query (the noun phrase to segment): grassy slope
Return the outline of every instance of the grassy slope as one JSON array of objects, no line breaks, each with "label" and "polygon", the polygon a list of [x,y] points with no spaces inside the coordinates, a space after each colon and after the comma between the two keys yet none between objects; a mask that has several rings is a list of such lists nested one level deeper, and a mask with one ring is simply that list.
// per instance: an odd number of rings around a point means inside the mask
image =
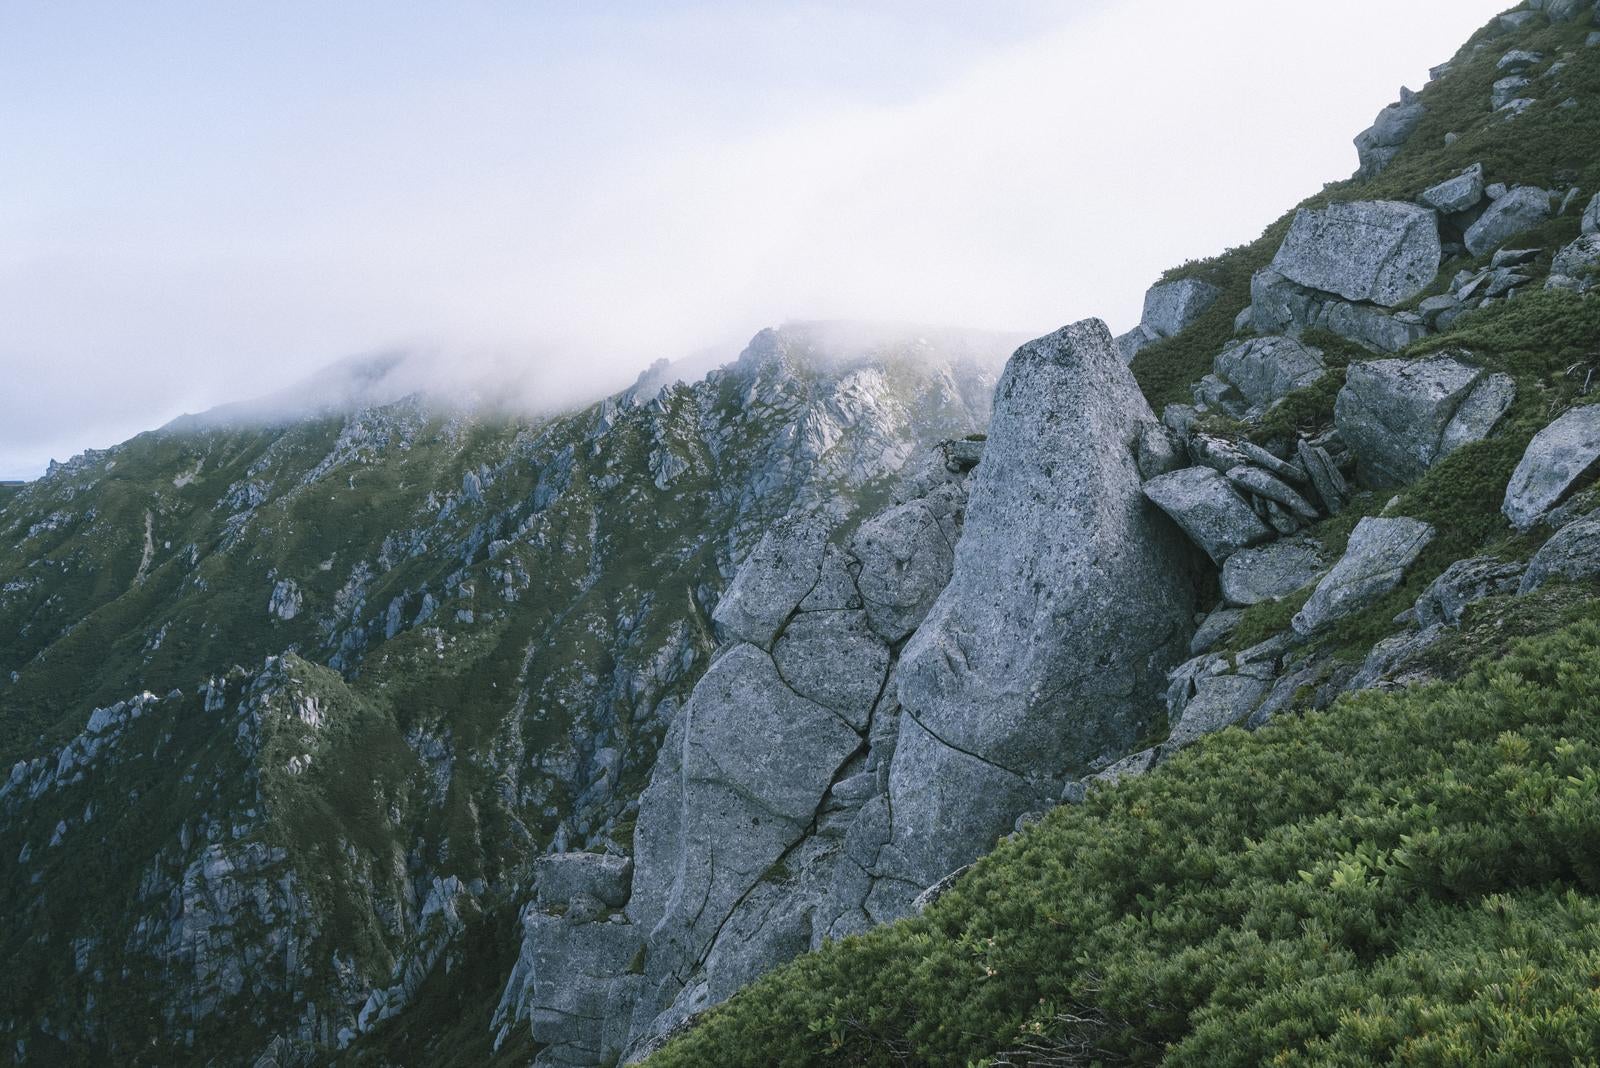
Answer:
[{"label": "grassy slope", "polygon": [[[764,979],[651,1060],[653,1064],[964,1064],[1010,1052],[1014,1063],[1586,1063],[1600,1047],[1598,841],[1600,776],[1600,607],[1591,588],[1558,587],[1532,598],[1490,600],[1436,654],[1438,675],[1456,678],[1475,655],[1490,657],[1458,682],[1396,696],[1362,695],[1321,716],[1284,721],[1253,736],[1229,730],[1145,779],[1105,791],[1005,843],[923,917],[828,947]],[[1460,319],[1450,334],[1418,343],[1412,354],[1455,349],[1517,378],[1519,398],[1492,438],[1458,451],[1401,494],[1395,512],[1434,521],[1441,534],[1398,592],[1325,636],[1321,644],[1358,659],[1446,565],[1479,552],[1525,559],[1541,536],[1515,536],[1498,512],[1503,486],[1532,434],[1581,396],[1588,373],[1600,363],[1600,300],[1532,293]],[[1305,202],[1410,197],[1481,159],[1491,181],[1600,190],[1600,50],[1582,47],[1589,26],[1537,27],[1513,41],[1477,35],[1425,97],[1430,115],[1390,170],[1372,183],[1338,182]],[[1206,276],[1225,296],[1190,331],[1141,351],[1133,370],[1154,407],[1187,401],[1249,299],[1249,275],[1270,261],[1293,213],[1248,245],[1168,274]],[[1556,91],[1544,83],[1539,106],[1512,124],[1490,114],[1487,99],[1496,60],[1511,46],[1575,53]],[[1261,442],[1327,424],[1344,363],[1365,355],[1323,337],[1337,368],[1326,382],[1292,399],[1255,433]],[[1304,597],[1251,609],[1232,643],[1240,648],[1284,628]],[[1349,511],[1314,531],[1336,554],[1359,518],[1384,509],[1389,493],[1360,495]],[[1537,269],[1578,232],[1574,211],[1517,242],[1545,249]],[[1473,260],[1446,263],[1434,292]],[[1515,635],[1539,635],[1508,656]]]}]

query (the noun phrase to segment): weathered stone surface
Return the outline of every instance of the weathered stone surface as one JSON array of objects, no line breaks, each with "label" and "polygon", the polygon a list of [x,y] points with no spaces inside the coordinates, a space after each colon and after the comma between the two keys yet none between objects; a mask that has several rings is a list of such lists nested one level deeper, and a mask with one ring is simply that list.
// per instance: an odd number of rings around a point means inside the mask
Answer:
[{"label": "weathered stone surface", "polygon": [[1317,494],[1330,515],[1336,515],[1343,510],[1349,495],[1348,486],[1341,472],[1326,449],[1302,439],[1297,443],[1297,454]]},{"label": "weathered stone surface", "polygon": [[1409,139],[1427,112],[1417,94],[1407,88],[1402,87],[1399,101],[1380,112],[1373,126],[1355,138],[1360,163],[1357,178],[1370,178],[1380,174],[1393,161],[1399,150]]},{"label": "weathered stone surface", "polygon": [[907,636],[921,621],[948,580],[954,558],[954,545],[958,532],[954,517],[959,494],[952,491],[902,504],[865,522],[851,540],[849,549],[861,566],[855,581],[873,630],[888,642],[896,642]]},{"label": "weathered stone surface", "polygon": [[1135,356],[1145,347],[1159,340],[1160,336],[1141,324],[1129,331],[1115,338],[1115,343],[1124,363],[1131,363]]},{"label": "weathered stone surface", "polygon": [[1543,8],[1546,14],[1553,23],[1561,23],[1574,21],[1580,18],[1591,10],[1590,0],[1543,0]]},{"label": "weathered stone surface", "polygon": [[1208,652],[1227,637],[1237,625],[1243,615],[1243,610],[1223,607],[1214,610],[1208,614],[1191,640],[1189,650],[1190,656],[1199,656]]},{"label": "weathered stone surface", "polygon": [[1593,234],[1600,231],[1600,194],[1596,194],[1586,208],[1582,218],[1581,229],[1584,234]]},{"label": "weathered stone surface", "polygon": [[1151,424],[1141,432],[1138,448],[1138,467],[1141,477],[1148,480],[1176,470],[1183,465],[1180,449],[1171,431],[1159,424]]},{"label": "weathered stone surface", "polygon": [[1588,233],[1581,236],[1558,252],[1552,264],[1549,286],[1553,288],[1568,288],[1582,292],[1594,286],[1596,273],[1600,268],[1600,233]]},{"label": "weathered stone surface", "polygon": [[1533,592],[1553,580],[1586,581],[1600,575],[1600,512],[1596,512],[1561,527],[1532,558],[1519,586],[1520,594]]},{"label": "weathered stone surface", "polygon": [[[663,752],[665,767],[658,767],[641,802],[636,850],[635,892],[627,910],[633,922],[649,930],[649,975],[653,984],[668,983],[671,1001],[734,908],[779,858],[802,838],[839,768],[861,745],[861,736],[834,712],[793,692],[782,680],[770,657],[752,645],[740,644],[723,653],[708,670],[675,720],[677,753]],[[645,833],[655,834],[671,847],[640,850]]]},{"label": "weathered stone surface", "polygon": [[1269,540],[1273,534],[1223,475],[1209,467],[1194,467],[1180,470],[1144,483],[1144,494],[1165,512],[1219,565],[1239,549]]},{"label": "weathered stone surface", "polygon": [[1322,351],[1290,337],[1270,336],[1230,342],[1214,362],[1214,376],[1235,389],[1244,402],[1239,410],[1229,412],[1237,417],[1253,417],[1260,414],[1292,392],[1310,386],[1326,374]]},{"label": "weathered stone surface", "polygon": [[1521,98],[1523,90],[1532,84],[1531,79],[1521,76],[1514,75],[1496,80],[1491,89],[1491,106],[1497,110],[1503,109],[1513,101]]},{"label": "weathered stone surface", "polygon": [[1145,297],[1141,325],[1159,337],[1171,337],[1186,329],[1220,297],[1221,293],[1218,288],[1197,278],[1186,278],[1168,283],[1159,283],[1148,290]]},{"label": "weathered stone surface", "polygon": [[1531,186],[1519,186],[1497,199],[1466,232],[1464,242],[1472,256],[1482,256],[1494,250],[1513,237],[1538,227],[1552,217],[1551,193],[1543,189]]},{"label": "weathered stone surface", "polygon": [[1600,406],[1584,406],[1567,412],[1542,430],[1533,438],[1509,481],[1501,511],[1518,530],[1527,531],[1546,513],[1561,502],[1600,466]]},{"label": "weathered stone surface", "polygon": [[1507,375],[1493,375],[1447,355],[1413,360],[1387,359],[1352,364],[1335,403],[1335,420],[1341,436],[1357,454],[1361,480],[1374,486],[1394,486],[1413,481],[1439,460],[1462,445],[1487,435],[1514,398],[1514,385]]},{"label": "weathered stone surface", "polygon": [[1345,554],[1319,584],[1307,603],[1291,622],[1296,633],[1308,635],[1341,618],[1356,613],[1381,599],[1403,581],[1405,572],[1431,541],[1435,532],[1430,524],[1410,518],[1368,518],[1361,519],[1351,537]]},{"label": "weathered stone surface", "polygon": [[1194,696],[1189,697],[1178,720],[1173,726],[1163,749],[1174,749],[1184,747],[1205,736],[1245,720],[1269,690],[1271,682],[1244,675],[1222,675],[1197,681]]},{"label": "weathered stone surface", "polygon": [[594,853],[547,854],[534,862],[534,876],[537,899],[542,905],[557,905],[567,903],[578,894],[585,894],[611,907],[619,908],[626,904],[630,894],[633,863],[632,858]]},{"label": "weathered stone surface", "polygon": [[901,730],[888,778],[895,831],[879,867],[918,889],[980,854],[1024,812],[1039,807],[1104,752],[1125,752],[1149,724],[1153,699],[1162,691],[1166,668],[1184,653],[1194,627],[1197,555],[1140,492],[1135,450],[1141,431],[1155,421],[1102,324],[1091,319],[1030,343],[1014,354],[997,390],[985,462],[976,473],[951,581],[903,652],[897,675]]},{"label": "weathered stone surface", "polygon": [[1273,269],[1294,283],[1353,301],[1392,307],[1420,293],[1437,275],[1441,254],[1436,215],[1413,204],[1391,201],[1371,201],[1328,205],[1325,209],[1300,209],[1272,264]]},{"label": "weathered stone surface", "polygon": [[1446,628],[1441,624],[1434,624],[1423,629],[1392,636],[1379,642],[1372,648],[1362,666],[1344,687],[1348,693],[1376,687],[1445,636]]},{"label": "weathered stone surface", "polygon": [[643,939],[633,925],[601,923],[573,924],[530,905],[522,917],[523,939],[520,955],[504,992],[494,1021],[498,1027],[527,1021],[535,1041],[545,1047],[534,1063],[540,1065],[595,1065],[617,1061],[627,1036],[627,1017],[608,1012],[614,985],[639,978],[627,975],[630,962],[638,952]]},{"label": "weathered stone surface", "polygon": [[1256,467],[1241,466],[1230,469],[1225,476],[1234,487],[1253,495],[1278,504],[1294,516],[1305,521],[1313,522],[1320,518],[1319,513],[1287,483]]},{"label": "weathered stone surface", "polygon": [[1457,176],[1435,185],[1423,192],[1420,198],[1423,204],[1443,214],[1454,214],[1472,209],[1484,199],[1485,182],[1483,165],[1479,162]]},{"label": "weathered stone surface", "polygon": [[720,637],[728,641],[748,641],[766,650],[791,615],[817,582],[830,525],[820,516],[796,515],[782,519],[765,535],[738,572],[712,614]]},{"label": "weathered stone surface", "polygon": [[857,731],[866,731],[871,712],[880,694],[890,666],[890,649],[868,626],[865,612],[857,611],[801,612],[786,628],[774,648],[773,657],[782,679],[798,694],[835,712]]},{"label": "weathered stone surface", "polygon": [[1224,564],[1221,575],[1221,586],[1224,597],[1230,605],[1246,606],[1283,598],[1309,584],[1326,565],[1320,544],[1309,538],[1283,540],[1257,548],[1243,549],[1231,555]]},{"label": "weathered stone surface", "polygon": [[1489,557],[1480,557],[1455,562],[1426,589],[1413,608],[1418,625],[1425,628],[1440,624],[1453,627],[1459,627],[1465,608],[1486,597],[1515,592],[1524,569],[1521,565]]},{"label": "weathered stone surface", "polygon": [[1253,321],[1258,333],[1297,335],[1308,329],[1324,329],[1377,352],[1396,352],[1427,334],[1427,327],[1421,316],[1411,312],[1391,313],[1375,305],[1351,302],[1295,283],[1271,268],[1266,268],[1253,275],[1251,284]]}]

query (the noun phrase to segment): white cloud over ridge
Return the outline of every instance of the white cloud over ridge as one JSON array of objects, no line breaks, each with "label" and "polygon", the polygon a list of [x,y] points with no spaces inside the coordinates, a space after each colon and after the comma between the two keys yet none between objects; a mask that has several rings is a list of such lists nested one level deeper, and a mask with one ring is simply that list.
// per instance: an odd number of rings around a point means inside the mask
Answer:
[{"label": "white cloud over ridge", "polygon": [[1038,333],[1092,314],[1129,326],[1145,286],[1168,266],[1249,240],[1294,201],[1355,169],[1351,140],[1405,80],[1414,86],[1502,5],[1494,0],[1354,0],[1339,7],[1281,0],[891,3],[620,4],[596,14],[563,3],[469,7],[448,21],[421,7],[274,5],[249,15],[173,3],[136,16],[107,4],[98,18],[0,13],[1,123],[0,207],[0,476],[34,473],[48,456],[104,445],[188,411],[272,390],[354,352],[422,346],[460,364],[516,363],[537,402],[562,403],[626,383],[649,362],[720,344],[731,352],[760,327],[793,318],[866,318],[956,324]]}]

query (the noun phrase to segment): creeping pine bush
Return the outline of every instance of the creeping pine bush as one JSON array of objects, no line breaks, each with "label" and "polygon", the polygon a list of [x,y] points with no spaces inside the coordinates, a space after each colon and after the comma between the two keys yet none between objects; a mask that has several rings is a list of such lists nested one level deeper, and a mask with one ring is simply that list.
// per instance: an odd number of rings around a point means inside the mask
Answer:
[{"label": "creeping pine bush", "polygon": [[1089,1064],[1593,1064],[1600,1046],[1600,611],[1520,645],[1498,661],[1481,663],[1457,683],[1345,699],[1328,712],[1215,736],[1145,777],[1104,789],[1001,845],[923,915],[827,946],[767,975],[650,1059],[651,1068],[709,1065]]}]

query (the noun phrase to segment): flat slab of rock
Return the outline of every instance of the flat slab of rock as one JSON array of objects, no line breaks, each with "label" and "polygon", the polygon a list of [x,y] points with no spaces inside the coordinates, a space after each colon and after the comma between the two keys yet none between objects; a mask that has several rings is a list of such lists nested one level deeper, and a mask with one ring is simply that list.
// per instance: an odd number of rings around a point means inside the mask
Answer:
[{"label": "flat slab of rock", "polygon": [[1359,521],[1344,555],[1318,585],[1308,602],[1292,620],[1293,629],[1302,636],[1311,634],[1340,619],[1356,613],[1375,603],[1400,585],[1406,571],[1433,539],[1436,530],[1430,524],[1411,518],[1368,518]]},{"label": "flat slab of rock", "polygon": [[1509,376],[1492,373],[1445,355],[1415,360],[1385,359],[1352,364],[1335,403],[1335,421],[1340,434],[1356,454],[1361,481],[1376,486],[1397,486],[1413,481],[1439,460],[1461,446],[1487,436],[1514,399],[1515,387]]},{"label": "flat slab of rock", "polygon": [[1426,322],[1419,314],[1412,312],[1391,312],[1375,304],[1356,302],[1297,283],[1269,267],[1256,272],[1251,281],[1251,317],[1256,330],[1263,334],[1298,334],[1309,329],[1323,329],[1377,352],[1396,352],[1427,334]]},{"label": "flat slab of rock", "polygon": [[1567,412],[1538,433],[1530,443],[1509,481],[1501,512],[1518,530],[1526,531],[1563,500],[1600,466],[1600,406],[1584,406]]},{"label": "flat slab of rock", "polygon": [[1247,466],[1231,468],[1226,474],[1228,481],[1236,488],[1263,499],[1277,504],[1297,518],[1309,522],[1314,522],[1321,517],[1318,512],[1286,482],[1258,468]]},{"label": "flat slab of rock", "polygon": [[1219,565],[1236,551],[1272,539],[1274,533],[1255,513],[1224,475],[1209,467],[1190,467],[1158,477],[1144,484],[1143,493],[1178,524],[1194,543],[1206,552]]},{"label": "flat slab of rock", "polygon": [[1320,544],[1305,538],[1287,539],[1256,548],[1242,549],[1228,557],[1222,569],[1221,584],[1224,597],[1230,605],[1245,606],[1281,599],[1305,587],[1324,569],[1325,561]]},{"label": "flat slab of rock", "polygon": [[1511,238],[1540,226],[1552,217],[1551,195],[1546,189],[1530,186],[1520,186],[1499,197],[1468,230],[1463,238],[1468,250],[1474,257],[1484,255],[1499,247]]},{"label": "flat slab of rock", "polygon": [[719,636],[726,641],[747,641],[767,650],[788,618],[817,583],[831,525],[819,516],[795,515],[777,521],[741,566],[711,616]]},{"label": "flat slab of rock", "polygon": [[1289,280],[1309,288],[1339,295],[1347,300],[1391,307],[1410,299],[1431,284],[1438,271],[1442,253],[1435,213],[1426,209],[1398,201],[1372,201],[1329,205],[1323,209],[1300,209],[1271,267]]},{"label": "flat slab of rock", "polygon": [[533,868],[538,902],[545,905],[565,904],[579,894],[585,894],[611,907],[619,908],[627,903],[630,892],[633,861],[627,857],[590,853],[550,854],[536,859]]},{"label": "flat slab of rock", "polygon": [[1413,610],[1419,626],[1426,628],[1441,624],[1453,627],[1460,626],[1465,608],[1489,596],[1515,593],[1524,570],[1524,566],[1490,557],[1480,557],[1455,562],[1430,585],[1419,598]]},{"label": "flat slab of rock", "polygon": [[1423,204],[1445,214],[1454,214],[1471,209],[1483,200],[1485,185],[1483,164],[1479,163],[1455,177],[1435,185],[1424,191],[1420,198]]},{"label": "flat slab of rock", "polygon": [[1519,593],[1531,593],[1553,580],[1584,581],[1600,575],[1600,512],[1592,513],[1561,528],[1532,558],[1519,586]]},{"label": "flat slab of rock", "polygon": [[1225,639],[1235,628],[1243,616],[1243,610],[1225,607],[1216,609],[1209,613],[1192,638],[1189,649],[1190,656],[1199,656],[1208,652]]}]

